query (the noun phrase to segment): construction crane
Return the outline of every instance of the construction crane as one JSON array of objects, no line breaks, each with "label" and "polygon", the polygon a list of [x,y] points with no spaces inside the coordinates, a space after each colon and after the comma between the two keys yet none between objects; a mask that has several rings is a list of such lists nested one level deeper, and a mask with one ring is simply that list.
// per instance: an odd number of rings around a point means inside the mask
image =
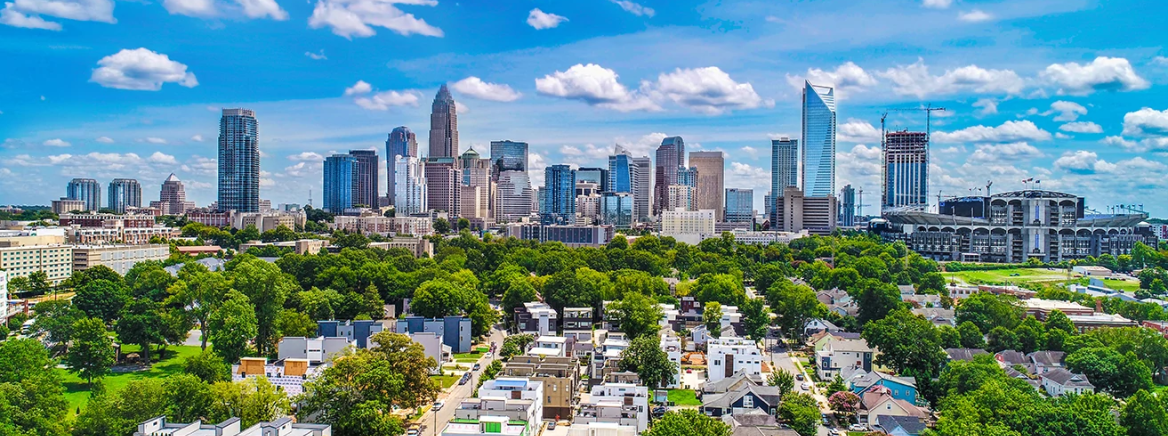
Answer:
[{"label": "construction crane", "polygon": [[[886,159],[885,154],[887,150],[885,125],[885,121],[890,112],[895,111],[926,111],[926,140],[927,144],[931,144],[931,113],[934,111],[946,111],[945,107],[932,107],[930,103],[923,107],[911,108],[896,108],[886,109],[881,118],[881,143],[882,165],[886,164]],[[931,162],[928,151],[928,146],[926,148],[925,168],[928,168]],[[883,186],[888,186],[887,173],[887,168],[882,172],[883,182]],[[940,198],[938,198],[938,209],[939,207]]]},{"label": "construction crane", "polygon": [[870,204],[865,204],[863,201],[863,188],[861,187],[858,191],[858,195],[859,195],[857,204],[855,205],[857,210],[854,212],[856,217],[863,217],[863,208],[866,206],[870,206]]}]

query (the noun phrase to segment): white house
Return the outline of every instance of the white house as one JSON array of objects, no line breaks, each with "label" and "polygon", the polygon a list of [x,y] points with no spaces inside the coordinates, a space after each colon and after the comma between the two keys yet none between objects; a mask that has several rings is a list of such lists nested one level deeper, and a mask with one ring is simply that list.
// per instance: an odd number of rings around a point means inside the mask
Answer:
[{"label": "white house", "polygon": [[1044,390],[1053,397],[1058,397],[1067,393],[1081,394],[1094,392],[1094,387],[1084,375],[1073,373],[1065,369],[1058,368],[1039,375]]},{"label": "white house", "polygon": [[442,436],[531,435],[537,434],[542,426],[543,404],[543,383],[525,378],[502,377],[494,380],[488,380],[479,388],[478,397],[463,400],[454,411],[454,418],[442,431]]},{"label": "white house", "polygon": [[649,391],[647,387],[635,385],[630,383],[605,383],[593,387],[590,396],[587,401],[581,404],[574,422],[578,424],[605,423],[635,427],[638,435],[648,429],[649,407]]},{"label": "white house", "polygon": [[532,356],[549,357],[566,357],[566,346],[567,338],[556,336],[541,336],[536,339],[533,346],[527,353]]},{"label": "white house", "polygon": [[843,370],[861,369],[866,372],[872,372],[872,365],[873,351],[863,339],[835,339],[833,336],[821,350],[816,353],[818,373],[821,380],[831,380]]},{"label": "white house", "polygon": [[732,376],[736,373],[743,373],[747,375],[761,375],[762,370],[761,365],[763,359],[757,343],[748,339],[731,336],[732,337],[713,338],[708,341],[707,348],[707,357],[708,365],[707,382],[716,382],[724,378]]},{"label": "white house", "polygon": [[680,386],[682,378],[681,360],[682,354],[682,348],[680,339],[674,331],[667,329],[662,329],[660,344],[662,350],[665,351],[670,361],[676,365],[677,371],[677,375],[674,382],[666,386],[666,388],[674,389]]}]

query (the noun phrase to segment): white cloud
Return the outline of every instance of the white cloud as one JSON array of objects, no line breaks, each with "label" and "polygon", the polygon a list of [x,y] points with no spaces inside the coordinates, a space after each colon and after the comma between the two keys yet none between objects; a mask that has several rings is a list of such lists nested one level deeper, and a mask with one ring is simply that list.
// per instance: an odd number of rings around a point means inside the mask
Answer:
[{"label": "white cloud", "polygon": [[486,100],[504,102],[509,102],[514,101],[521,97],[520,93],[515,91],[509,86],[505,84],[498,84],[486,82],[475,76],[470,76],[451,85],[454,90],[471,97]]},{"label": "white cloud", "polygon": [[1074,137],[1060,132],[1056,132],[1054,136],[1056,140],[1057,139],[1071,139]]},{"label": "white cloud", "polygon": [[837,153],[837,170],[839,186],[850,184],[859,189],[868,187],[870,193],[874,193],[878,196],[879,188],[882,178],[882,154],[879,145],[867,146],[863,144],[857,144],[847,151],[841,151]]},{"label": "white cloud", "polygon": [[148,137],[140,140],[142,142],[153,144],[163,145],[169,142],[165,139],[157,137]]},{"label": "white cloud", "polygon": [[5,2],[5,7],[0,12],[0,24],[16,27],[58,31],[62,29],[61,23],[46,21],[42,16],[79,21],[91,21],[108,23],[112,24],[117,22],[113,16],[114,2],[110,0],[15,0],[11,2]]},{"label": "white cloud", "polygon": [[1162,56],[1157,56],[1153,58],[1152,63],[1156,65],[1168,65],[1168,57]]},{"label": "white cloud", "polygon": [[981,98],[972,104],[973,107],[981,108],[978,113],[983,116],[997,114],[998,110],[997,111],[998,101],[991,98]]},{"label": "white cloud", "polygon": [[1168,136],[1168,109],[1161,111],[1157,111],[1151,108],[1145,107],[1137,111],[1125,113],[1123,135],[1147,135]]},{"label": "white cloud", "polygon": [[163,7],[171,14],[182,15],[197,17],[213,17],[218,15],[218,10],[213,0],[163,0]]},{"label": "white cloud", "polygon": [[43,142],[42,145],[52,147],[67,147],[72,145],[68,142],[58,138],[53,138],[55,139],[50,139]]},{"label": "white cloud", "polygon": [[852,91],[862,91],[877,84],[877,79],[853,62],[849,61],[836,67],[835,71],[826,71],[816,68],[809,68],[805,76],[786,76],[788,83],[798,89],[803,89],[805,80],[817,85],[831,86],[835,88],[838,95]]},{"label": "white cloud", "polygon": [[458,115],[462,115],[469,112],[470,110],[469,106],[466,105],[460,101],[456,101],[455,104],[456,108],[456,112]]},{"label": "white cloud", "polygon": [[987,13],[977,9],[974,9],[967,12],[963,12],[959,14],[958,19],[965,22],[970,22],[972,23],[988,21],[994,18],[993,16]]},{"label": "white cloud", "polygon": [[344,96],[348,96],[366,94],[372,91],[372,86],[368,83],[360,80],[353,85],[353,86],[346,88],[344,92]]},{"label": "white cloud", "polygon": [[945,9],[949,8],[952,4],[954,0],[923,0],[922,5],[923,7],[937,9]]},{"label": "white cloud", "polygon": [[766,168],[751,165],[746,163],[730,161],[725,176],[726,188],[744,188],[760,190],[765,189],[770,186],[770,169],[768,164]]},{"label": "white cloud", "polygon": [[113,139],[106,136],[102,136],[95,139],[95,143],[96,142],[104,144],[110,144],[116,141],[113,140]]},{"label": "white cloud", "polygon": [[384,111],[394,106],[417,106],[419,98],[417,94],[410,92],[385,91],[376,93],[369,97],[361,97],[354,100],[357,105],[368,110],[377,110]]},{"label": "white cloud", "polygon": [[986,143],[995,143],[1029,141],[1046,141],[1052,138],[1051,133],[1037,127],[1033,122],[1026,120],[1020,121],[1007,121],[996,127],[990,127],[982,125],[973,126],[951,132],[937,132],[933,134],[934,141],[942,143],[977,142]]},{"label": "white cloud", "polygon": [[609,0],[613,3],[618,5],[626,11],[638,16],[642,16],[653,17],[655,14],[655,10],[651,8],[643,6],[634,2],[626,0]]},{"label": "white cloud", "polygon": [[1012,70],[983,69],[975,65],[970,65],[950,70],[939,76],[931,75],[922,58],[918,58],[918,61],[910,65],[899,65],[876,74],[895,83],[892,90],[899,95],[911,95],[921,98],[931,95],[942,95],[963,92],[970,92],[988,94],[1017,94],[1023,90],[1024,80]]},{"label": "white cloud", "polygon": [[880,131],[871,124],[869,122],[853,118],[849,118],[846,122],[838,126],[838,140],[841,142],[851,142],[855,143],[864,142],[868,142],[879,143],[881,139],[880,136]]},{"label": "white cloud", "polygon": [[[708,114],[719,114],[730,109],[747,109],[756,108],[764,103],[749,83],[737,83],[726,73],[717,67],[711,67],[688,69],[679,68],[670,73],[661,73],[655,83],[642,85],[642,89],[657,101],[669,101]],[[773,105],[772,101],[767,105]]]},{"label": "white cloud", "polygon": [[1094,152],[1082,150],[1073,151],[1069,151],[1065,153],[1054,162],[1054,167],[1075,173],[1088,174],[1098,172],[1111,172],[1117,169],[1115,165],[1098,158],[1098,155]]},{"label": "white cloud", "polygon": [[1072,122],[1064,124],[1059,127],[1060,130],[1077,133],[1102,133],[1102,127],[1093,122],[1078,121],[1080,122]]},{"label": "white cloud", "polygon": [[190,138],[191,140],[196,142],[200,142],[204,141],[204,140],[203,136],[199,134],[195,134]]},{"label": "white cloud", "polygon": [[288,158],[290,160],[302,162],[322,162],[326,159],[324,156],[318,153],[314,152],[303,152],[293,155],[289,155]]},{"label": "white cloud", "polygon": [[436,37],[444,37],[443,31],[410,14],[399,9],[394,5],[401,4],[428,6],[435,6],[439,3],[435,0],[318,0],[308,24],[314,29],[329,26],[334,34],[350,39],[354,36],[361,37],[369,37],[377,34],[371,26],[383,27],[405,37],[414,34]]},{"label": "white cloud", "polygon": [[[668,136],[666,133],[655,132],[636,138],[631,139],[622,136],[614,138],[614,143],[619,146],[627,150],[632,155],[636,157],[647,156],[652,155],[655,149],[660,145],[662,140]],[[604,156],[606,156],[611,153],[605,153]]]},{"label": "white cloud", "polygon": [[244,15],[250,18],[256,19],[260,18],[269,17],[276,20],[286,20],[288,16],[287,12],[281,9],[277,3],[273,0],[235,0],[243,9]]},{"label": "white cloud", "polygon": [[326,60],[328,59],[326,55],[325,54],[323,49],[322,49],[317,53],[309,52],[305,52],[305,56],[306,56],[314,60]]},{"label": "white cloud", "polygon": [[105,87],[128,90],[142,90],[159,91],[164,83],[175,83],[188,88],[199,85],[195,75],[187,71],[186,65],[169,59],[167,55],[154,52],[144,48],[139,48],[134,50],[124,49],[115,54],[105,57],[98,61],[99,68],[93,71],[90,81]]},{"label": "white cloud", "polygon": [[994,144],[978,144],[973,154],[970,155],[969,161],[978,162],[996,162],[1005,163],[1014,162],[1021,159],[1030,159],[1044,157],[1043,153],[1035,147],[1025,142],[1012,142],[1014,143]]},{"label": "white cloud", "polygon": [[1054,121],[1075,121],[1081,115],[1086,115],[1089,111],[1083,106],[1074,102],[1062,101],[1061,100],[1051,103],[1051,110],[1043,113],[1042,115],[1046,116],[1056,112],[1058,114],[1054,119]]},{"label": "white cloud", "polygon": [[1080,64],[1073,62],[1049,65],[1045,70],[1040,73],[1041,78],[1060,87],[1059,94],[1086,95],[1096,91],[1130,91],[1146,89],[1151,84],[1136,73],[1127,59],[1123,58],[1113,58],[1100,56],[1087,64]]},{"label": "white cloud", "polygon": [[568,21],[566,17],[550,13],[546,13],[537,8],[533,8],[529,13],[526,23],[537,30],[552,28],[556,27],[563,22]]},{"label": "white cloud", "polygon": [[150,156],[147,160],[154,163],[174,165],[177,165],[178,163],[175,157],[171,155],[169,155],[156,151]]},{"label": "white cloud", "polygon": [[595,64],[576,64],[564,72],[558,71],[535,80],[537,91],[542,94],[561,98],[579,100],[591,105],[617,110],[623,112],[643,110],[662,110],[659,106],[644,95],[631,91],[618,81],[618,76],[614,71]]}]

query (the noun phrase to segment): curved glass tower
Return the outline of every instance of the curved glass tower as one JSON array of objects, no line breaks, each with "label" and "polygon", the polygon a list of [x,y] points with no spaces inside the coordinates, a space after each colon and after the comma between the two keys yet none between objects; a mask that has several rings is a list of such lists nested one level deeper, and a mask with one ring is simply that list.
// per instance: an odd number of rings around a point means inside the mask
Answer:
[{"label": "curved glass tower", "polygon": [[[805,88],[803,94],[802,123],[803,148],[802,159],[803,168],[802,188],[806,197],[825,197],[834,196],[836,136],[836,107],[833,88],[813,85],[805,81]],[[781,195],[779,192],[771,195]]]}]

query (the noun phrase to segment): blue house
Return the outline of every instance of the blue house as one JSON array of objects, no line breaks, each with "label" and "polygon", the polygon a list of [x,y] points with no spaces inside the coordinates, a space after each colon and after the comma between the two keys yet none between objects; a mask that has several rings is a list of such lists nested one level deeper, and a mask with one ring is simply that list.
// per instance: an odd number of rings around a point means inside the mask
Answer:
[{"label": "blue house", "polygon": [[424,332],[433,332],[441,336],[443,345],[450,346],[453,353],[465,353],[470,352],[472,343],[471,331],[472,327],[470,319],[462,316],[448,316],[444,318],[437,318],[429,319],[418,316],[410,316],[398,319],[395,327],[396,333],[409,334]]},{"label": "blue house", "polygon": [[855,376],[850,380],[846,380],[851,386],[852,392],[859,395],[868,390],[874,386],[882,386],[888,388],[893,398],[905,401],[911,404],[916,404],[918,392],[915,383],[915,379],[910,377],[897,377],[875,371],[871,371],[860,375]]}]

